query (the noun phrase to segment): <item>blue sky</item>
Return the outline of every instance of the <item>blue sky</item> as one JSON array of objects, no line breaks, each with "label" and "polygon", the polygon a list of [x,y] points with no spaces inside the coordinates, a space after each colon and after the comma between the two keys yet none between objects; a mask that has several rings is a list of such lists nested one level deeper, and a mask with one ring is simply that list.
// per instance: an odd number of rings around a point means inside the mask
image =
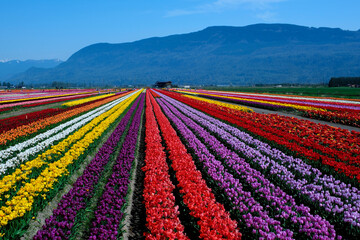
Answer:
[{"label": "blue sky", "polygon": [[347,30],[360,30],[360,0],[207,0],[182,0],[178,1],[142,0],[64,0],[60,1],[50,0],[0,0],[0,60],[8,60],[17,59],[21,60],[32,59],[58,59],[65,60],[78,50],[88,45],[100,42],[119,43],[133,41],[149,37],[192,32],[211,26],[227,25],[232,26],[244,26],[257,23],[287,23],[313,27],[328,27],[341,28]]}]

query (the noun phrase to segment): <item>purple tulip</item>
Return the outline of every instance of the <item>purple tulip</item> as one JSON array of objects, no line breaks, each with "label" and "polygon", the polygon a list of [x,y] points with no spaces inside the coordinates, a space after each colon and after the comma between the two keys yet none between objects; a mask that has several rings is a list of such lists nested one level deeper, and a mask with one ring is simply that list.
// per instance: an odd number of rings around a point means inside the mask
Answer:
[{"label": "purple tulip", "polygon": [[[201,125],[218,136],[222,140],[231,145],[233,149],[245,155],[249,160],[257,163],[262,169],[279,178],[287,184],[290,188],[299,192],[302,196],[307,197],[321,206],[326,213],[337,214],[339,219],[352,225],[355,231],[360,231],[360,191],[356,188],[337,180],[332,176],[327,175],[312,166],[307,164],[300,159],[289,156],[278,150],[259,140],[255,139],[248,134],[241,131],[237,128],[231,126],[179,102],[164,95],[159,93],[159,95],[174,105],[182,112]],[[296,175],[303,176],[297,179]]]},{"label": "purple tulip", "polygon": [[[204,114],[200,117],[200,113],[192,108],[191,111],[197,112],[198,116],[189,112],[190,107],[180,103],[170,98],[160,94],[166,100],[159,100],[164,110],[173,121],[181,127],[177,127],[181,133],[186,126],[193,128],[194,133],[203,139],[212,151],[216,152],[218,156],[225,160],[226,165],[235,170],[241,178],[245,179],[254,189],[259,196],[268,200],[271,206],[266,206],[271,208],[275,207],[278,214],[274,217],[281,218],[288,218],[294,223],[300,225],[300,231],[310,236],[326,236],[330,238],[335,238],[335,231],[330,224],[319,216],[314,216],[310,214],[310,209],[302,205],[297,205],[292,197],[288,195],[279,188],[275,186],[262,176],[261,173],[255,170],[235,153],[228,149],[214,137],[210,135],[207,131],[195,123],[192,119],[197,121],[212,131],[223,130],[217,134],[229,143],[236,145],[237,143],[242,152],[247,151],[246,155],[250,158],[255,159],[265,168],[272,164],[278,168],[271,168],[276,173],[282,172],[294,177],[294,174],[288,171],[287,168],[276,163],[276,161],[270,159],[268,155],[262,155],[258,149],[251,148],[240,141],[229,133],[216,126],[211,125],[210,121],[206,120],[203,116],[210,118],[212,123],[219,121]],[[309,166],[304,165],[305,172],[303,172],[304,175],[317,174],[321,173],[316,169],[314,169]],[[282,158],[287,157],[281,152],[272,148],[272,152],[267,153],[278,158]],[[178,123],[173,118],[167,107],[169,107],[174,114],[184,122],[187,126]],[[191,119],[186,117],[173,107],[168,102],[179,108],[183,113],[191,115]],[[259,146],[256,143],[251,145],[263,150],[264,144]],[[252,141],[252,136],[243,136],[248,141]],[[297,165],[293,164],[293,169],[302,170]],[[227,191],[228,196],[233,197],[234,193]],[[192,140],[186,140],[189,142],[195,142]],[[205,152],[206,157],[210,154]],[[199,157],[200,161],[204,159]],[[301,161],[299,158],[295,161]]]},{"label": "purple tulip", "polygon": [[[278,102],[290,104],[304,104],[304,101],[300,100],[290,99],[289,98],[285,99],[280,99],[279,97],[275,98],[269,97],[253,96],[237,94],[216,92],[216,95],[218,95],[218,97],[205,95],[205,96],[213,98],[221,98],[221,96],[230,97],[235,97],[251,99],[258,100],[271,101],[275,100]],[[360,106],[351,106],[339,104],[333,104],[329,102],[328,103],[320,102],[311,102],[307,101],[306,104],[313,107],[323,108],[330,107],[347,109],[354,110],[360,110]],[[232,101],[236,101],[243,102],[243,101],[251,103],[256,103],[257,105],[257,102],[248,101],[244,100],[236,99],[232,99],[230,100]],[[197,93],[212,94],[214,93],[198,90]],[[221,99],[226,99],[228,102],[230,99],[228,98],[223,98]],[[268,104],[270,105],[274,105],[278,106],[275,101],[275,104]]]},{"label": "purple tulip", "polygon": [[124,141],[123,145],[113,169],[112,175],[109,178],[102,196],[95,211],[95,218],[91,224],[90,235],[89,239],[117,239],[118,231],[119,226],[124,214],[121,209],[122,209],[126,202],[126,198],[128,191],[128,186],[130,182],[130,175],[132,167],[132,164],[135,158],[135,152],[138,135],[144,104],[143,98],[137,110]]},{"label": "purple tulip", "polygon": [[87,203],[93,196],[94,186],[97,184],[100,177],[105,166],[108,162],[112,153],[114,152],[117,145],[122,136],[131,117],[139,102],[141,103],[138,109],[143,106],[144,98],[144,94],[141,94],[123,118],[111,135],[99,150],[95,156],[86,168],[83,173],[76,181],[70,191],[62,197],[56,209],[53,210],[53,215],[49,218],[45,220],[45,225],[37,233],[33,239],[68,239],[78,213],[85,209]]}]

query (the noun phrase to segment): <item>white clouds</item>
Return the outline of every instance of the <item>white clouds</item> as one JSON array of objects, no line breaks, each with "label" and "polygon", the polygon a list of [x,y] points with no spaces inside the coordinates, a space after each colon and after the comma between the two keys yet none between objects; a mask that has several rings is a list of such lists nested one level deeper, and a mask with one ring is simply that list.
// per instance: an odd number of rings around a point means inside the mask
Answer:
[{"label": "white clouds", "polygon": [[179,9],[175,9],[177,10],[172,10],[167,12],[165,16],[166,17],[174,17],[188,15],[203,13],[204,13],[204,11],[196,10],[189,10]]},{"label": "white clouds", "polygon": [[256,8],[261,8],[265,7],[270,4],[284,1],[286,0],[217,0],[210,5],[213,5],[215,7],[232,7],[242,5],[248,5],[252,6]]},{"label": "white clouds", "polygon": [[207,4],[200,5],[190,9],[179,9],[168,11],[164,17],[172,17],[188,15],[200,14],[221,12],[240,9],[253,11],[255,13],[255,17],[265,21],[270,21],[275,18],[276,13],[272,11],[272,5],[276,3],[287,1],[288,0],[217,0]]},{"label": "white clouds", "polygon": [[274,12],[268,11],[264,11],[266,12],[263,12],[256,14],[256,17],[264,21],[265,22],[270,22],[275,20],[276,18],[276,13]]}]

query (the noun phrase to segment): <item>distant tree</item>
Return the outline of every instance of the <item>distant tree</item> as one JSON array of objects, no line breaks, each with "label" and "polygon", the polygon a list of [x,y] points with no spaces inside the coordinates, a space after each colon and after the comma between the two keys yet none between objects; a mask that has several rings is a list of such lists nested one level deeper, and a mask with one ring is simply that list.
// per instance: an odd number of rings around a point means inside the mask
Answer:
[{"label": "distant tree", "polygon": [[24,86],[24,82],[23,81],[19,83],[16,87],[17,88],[22,88]]},{"label": "distant tree", "polygon": [[51,85],[51,87],[58,89],[62,89],[71,87],[71,84],[65,82],[57,81],[53,81]]},{"label": "distant tree", "polygon": [[53,81],[51,85],[52,87],[57,88],[58,88],[58,82],[57,81]]},{"label": "distant tree", "polygon": [[336,78],[331,78],[329,82],[329,87],[337,87],[353,85],[360,86],[360,77],[340,77]]}]

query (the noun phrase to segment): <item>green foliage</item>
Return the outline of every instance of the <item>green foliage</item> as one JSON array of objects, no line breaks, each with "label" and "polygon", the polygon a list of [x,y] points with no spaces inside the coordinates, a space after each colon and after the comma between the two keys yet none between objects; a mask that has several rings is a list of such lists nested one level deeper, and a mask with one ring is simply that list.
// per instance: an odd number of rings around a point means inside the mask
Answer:
[{"label": "green foliage", "polygon": [[329,82],[329,87],[335,87],[348,86],[352,86],[360,87],[360,77],[340,77],[338,78],[331,78]]}]

